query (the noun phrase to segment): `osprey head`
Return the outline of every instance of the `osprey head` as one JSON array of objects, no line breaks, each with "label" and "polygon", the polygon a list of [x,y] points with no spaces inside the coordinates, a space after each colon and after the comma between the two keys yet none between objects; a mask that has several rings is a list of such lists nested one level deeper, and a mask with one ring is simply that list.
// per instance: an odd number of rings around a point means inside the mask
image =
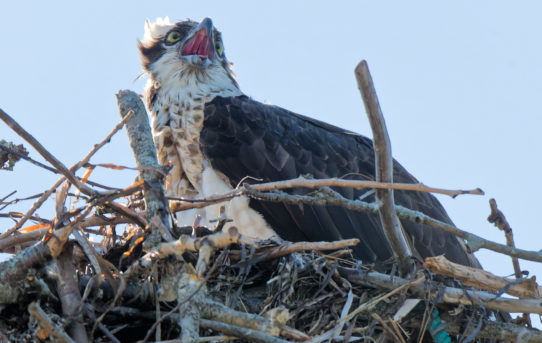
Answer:
[{"label": "osprey head", "polygon": [[211,18],[206,18],[200,23],[189,20],[171,24],[167,17],[163,19],[159,18],[153,23],[146,21],[144,37],[138,44],[144,69],[154,79],[162,83],[179,81],[183,84],[190,84],[191,82],[238,87],[231,69],[231,65],[226,58],[220,32],[214,28]]}]

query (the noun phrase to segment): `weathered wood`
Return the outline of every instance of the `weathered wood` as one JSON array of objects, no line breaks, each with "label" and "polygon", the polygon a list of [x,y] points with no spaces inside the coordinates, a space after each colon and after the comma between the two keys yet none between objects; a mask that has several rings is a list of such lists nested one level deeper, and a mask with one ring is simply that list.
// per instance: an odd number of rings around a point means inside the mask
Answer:
[{"label": "weathered wood", "polygon": [[131,147],[133,151],[140,177],[144,182],[144,195],[147,212],[146,213],[147,222],[150,223],[154,217],[158,217],[163,224],[168,229],[163,233],[156,227],[151,225],[151,235],[146,240],[146,244],[150,247],[154,246],[160,242],[160,237],[167,241],[174,240],[171,231],[171,224],[167,205],[163,188],[163,175],[162,168],[159,164],[157,158],[156,149],[154,144],[147,114],[143,103],[135,92],[128,90],[121,90],[116,94],[120,114],[123,118],[127,115],[133,112],[132,118],[126,121],[126,128]]},{"label": "weathered wood", "polygon": [[[391,150],[391,144],[374,85],[366,61],[362,60],[355,69],[355,75],[361,95],[363,99],[373,134],[373,143],[375,154],[375,177],[377,182],[393,183],[393,160]],[[377,189],[375,193],[379,216],[384,230],[385,235],[391,246],[394,255],[398,262],[400,271],[402,275],[406,275],[411,272],[413,266],[411,262],[412,251],[395,211],[394,191],[390,189]]]},{"label": "weathered wood", "polygon": [[519,283],[515,280],[497,276],[489,272],[476,268],[469,267],[454,263],[448,260],[443,256],[429,257],[425,260],[424,266],[433,273],[448,276],[460,280],[463,285],[489,291],[497,292],[507,287],[505,293],[522,298],[540,298],[542,293],[542,287],[538,286],[533,279],[525,279]]}]

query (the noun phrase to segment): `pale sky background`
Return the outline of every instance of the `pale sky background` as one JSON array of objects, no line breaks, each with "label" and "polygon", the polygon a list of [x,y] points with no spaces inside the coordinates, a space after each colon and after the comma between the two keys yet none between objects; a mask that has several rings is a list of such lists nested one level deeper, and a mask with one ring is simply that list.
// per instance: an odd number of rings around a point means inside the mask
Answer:
[{"label": "pale sky background", "polygon": [[[354,67],[362,58],[368,61],[392,142],[394,157],[426,185],[452,189],[481,187],[487,196],[463,196],[453,199],[439,197],[457,226],[489,239],[505,243],[504,235],[486,221],[489,211],[488,199],[494,197],[513,228],[517,247],[536,251],[542,248],[538,194],[542,190],[540,153],[542,146],[539,134],[541,124],[542,54],[540,39],[542,32],[542,3],[534,1],[344,1],[266,1],[181,1],[167,2],[143,1],[43,2],[11,1],[0,4],[0,107],[12,116],[51,152],[67,165],[75,164],[97,143],[103,139],[120,119],[114,95],[121,88],[142,92],[145,78],[135,80],[141,72],[136,40],[142,37],[144,20],[168,15],[174,21],[190,18],[199,21],[209,16],[223,33],[226,54],[233,64],[242,90],[249,96],[370,136],[370,130],[353,73]],[[0,171],[0,198],[16,189],[18,198],[47,190],[59,177],[28,163],[20,162],[14,172]],[[136,165],[123,130],[90,162]],[[484,250],[476,254],[486,269],[503,276],[514,273],[509,258]],[[132,183],[135,173],[103,170],[93,173],[95,181],[123,188]],[[0,138],[27,144],[0,122]],[[521,261],[521,267],[542,279],[542,265]],[[51,219],[53,212],[51,204],[38,211],[40,216]],[[27,201],[7,209],[25,211],[33,204]],[[1,219],[0,232],[8,229],[13,223]],[[30,157],[44,160],[31,149]]]}]

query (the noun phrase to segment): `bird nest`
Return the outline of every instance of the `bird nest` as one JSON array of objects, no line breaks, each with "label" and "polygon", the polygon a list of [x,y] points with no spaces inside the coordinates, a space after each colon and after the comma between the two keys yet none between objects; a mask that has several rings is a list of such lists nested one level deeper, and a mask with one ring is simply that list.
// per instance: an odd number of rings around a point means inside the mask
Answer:
[{"label": "bird nest", "polygon": [[[292,341],[328,342],[334,341],[387,342],[511,341],[542,342],[542,333],[530,327],[528,314],[512,320],[509,313],[542,313],[539,287],[534,280],[516,275],[516,279],[500,278],[482,270],[458,265],[439,257],[401,262],[412,269],[403,274],[401,264],[391,260],[388,267],[365,265],[353,258],[349,248],[357,243],[356,239],[332,242],[290,242],[258,241],[242,236],[235,227],[227,227],[228,220],[222,213],[212,230],[197,225],[179,228],[172,226],[160,181],[165,172],[150,158],[153,144],[150,136],[146,114],[136,95],[125,92],[118,95],[123,121],[79,163],[68,170],[3,111],[0,116],[46,158],[63,177],[37,200],[36,204],[25,214],[10,213],[9,217],[17,219],[15,226],[0,235],[0,251],[14,254],[11,259],[0,264],[0,342],[58,341],[63,342],[206,342],[217,341],[283,342]],[[129,137],[139,144],[133,148],[141,178],[128,188],[98,191],[88,177],[95,166],[88,164],[90,157],[126,123]],[[486,248],[518,258],[542,261],[541,254],[495,243],[405,209],[398,209],[398,216],[456,234],[473,250]],[[240,195],[266,198],[262,191],[279,188],[276,183],[268,187],[246,186],[202,203],[183,204],[175,210],[215,204]],[[32,214],[56,190],[56,217],[46,221]],[[15,145],[2,145],[2,164],[11,168],[18,158],[31,159]],[[502,214],[492,202],[492,221],[511,236],[511,231]],[[313,201],[306,197],[287,198],[287,194],[272,193],[268,201]],[[316,201],[331,199],[336,207],[342,204],[337,194],[326,188]],[[374,212],[374,206],[357,201],[346,204],[351,209]],[[305,180],[284,183],[290,187],[311,186]],[[82,178],[75,177],[74,171],[84,166],[90,171]],[[80,205],[65,206],[69,195],[76,199]],[[337,180],[329,180],[328,186],[337,186]],[[74,195],[69,192],[72,185],[78,190]],[[12,203],[4,197],[3,208]],[[315,188],[326,186],[320,179]],[[37,224],[23,226],[29,220]],[[121,168],[113,165],[100,165],[104,167]]]},{"label": "bird nest", "polygon": [[[519,337],[525,337],[527,342],[535,342],[542,338],[540,333],[522,323],[510,323],[508,316],[490,303],[490,294],[464,286],[456,279],[433,273],[422,265],[407,279],[378,272],[354,259],[347,247],[356,241],[281,243],[245,240],[235,228],[212,233],[204,228],[181,228],[182,235],[175,242],[163,243],[151,252],[145,253],[135,227],[115,243],[103,257],[97,257],[97,269],[76,240],[66,242],[55,262],[25,272],[17,302],[4,305],[0,326],[4,341],[18,342],[33,341],[76,341],[78,327],[95,342],[184,341],[189,330],[197,341],[276,342],[299,341],[322,342],[338,341],[383,342],[404,342],[489,341],[493,339],[514,341]],[[64,308],[71,306],[77,309],[71,317],[63,314]],[[437,264],[450,263],[437,259]],[[113,267],[113,263],[118,263],[119,269]]]}]

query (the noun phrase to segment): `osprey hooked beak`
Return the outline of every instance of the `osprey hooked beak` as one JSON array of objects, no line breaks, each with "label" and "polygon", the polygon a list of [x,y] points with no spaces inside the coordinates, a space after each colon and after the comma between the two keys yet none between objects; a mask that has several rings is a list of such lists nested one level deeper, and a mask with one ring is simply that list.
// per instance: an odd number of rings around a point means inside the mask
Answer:
[{"label": "osprey hooked beak", "polygon": [[215,54],[215,50],[213,36],[213,24],[211,18],[205,18],[201,23],[192,30],[183,43],[180,50],[180,54],[182,57],[197,56],[203,61],[208,60],[212,62]]}]

